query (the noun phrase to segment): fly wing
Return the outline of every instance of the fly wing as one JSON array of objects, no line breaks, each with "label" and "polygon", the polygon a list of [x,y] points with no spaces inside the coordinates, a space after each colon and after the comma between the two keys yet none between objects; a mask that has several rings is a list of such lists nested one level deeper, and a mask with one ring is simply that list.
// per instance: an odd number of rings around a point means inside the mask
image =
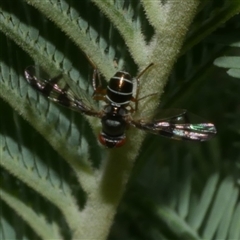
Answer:
[{"label": "fly wing", "polygon": [[208,122],[203,120],[196,116],[187,112],[187,110],[174,109],[172,110],[162,111],[157,112],[154,117],[150,118],[146,118],[142,117],[135,120],[135,119],[129,121],[130,124],[140,129],[151,133],[179,140],[202,141],[208,140],[216,134],[216,129],[214,124]]},{"label": "fly wing", "polygon": [[65,80],[61,74],[57,76],[52,78],[48,78],[44,76],[45,73],[33,66],[29,66],[24,70],[25,77],[28,83],[36,90],[53,101],[63,106],[68,107],[78,112],[85,113],[83,114],[100,117],[101,114],[95,105],[90,99],[83,90],[78,87],[76,83],[73,87],[72,83]]}]

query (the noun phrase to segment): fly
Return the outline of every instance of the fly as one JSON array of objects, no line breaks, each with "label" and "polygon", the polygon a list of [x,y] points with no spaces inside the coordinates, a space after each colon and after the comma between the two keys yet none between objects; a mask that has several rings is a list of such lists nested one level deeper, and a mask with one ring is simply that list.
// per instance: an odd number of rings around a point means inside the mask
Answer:
[{"label": "fly", "polygon": [[[51,78],[46,79],[36,74],[36,67],[30,66],[25,69],[25,77],[27,81],[34,89],[55,102],[78,112],[101,119],[102,129],[98,137],[100,143],[108,148],[121,147],[126,141],[126,129],[129,125],[153,134],[155,134],[178,140],[203,141],[208,140],[216,134],[216,129],[213,123],[198,121],[192,121],[189,114],[186,110],[177,110],[171,111],[163,116],[157,113],[154,118],[143,116],[133,118],[132,114],[138,110],[139,78],[154,64],[149,64],[136,78],[132,78],[128,72],[122,71],[118,71],[110,80],[106,89],[102,88],[101,83],[97,86],[97,80],[99,77],[99,71],[94,67],[92,80],[92,84],[94,92],[93,99],[97,101],[103,101],[106,103],[101,111],[91,104],[89,100],[77,91],[77,87],[64,81],[61,75]],[[135,83],[137,85],[135,97],[133,91]],[[131,101],[135,104],[134,109],[130,103]]]}]

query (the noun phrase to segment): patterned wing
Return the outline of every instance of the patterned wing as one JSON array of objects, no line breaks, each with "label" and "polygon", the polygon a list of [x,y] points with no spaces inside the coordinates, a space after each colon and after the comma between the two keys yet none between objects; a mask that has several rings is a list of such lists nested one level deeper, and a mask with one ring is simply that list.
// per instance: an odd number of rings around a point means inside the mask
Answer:
[{"label": "patterned wing", "polygon": [[217,133],[215,126],[211,123],[209,123],[192,114],[190,114],[185,110],[179,110],[175,109],[172,111],[167,110],[167,113],[163,111],[163,116],[162,112],[158,112],[152,120],[148,119],[147,120],[141,119],[136,120],[134,119],[129,121],[130,124],[142,130],[155,134],[175,139],[180,140],[200,141],[204,141],[208,140],[212,137]]},{"label": "patterned wing", "polygon": [[83,90],[78,87],[77,84],[73,87],[72,84],[66,82],[62,77],[62,75],[59,75],[53,78],[48,79],[43,77],[45,73],[39,73],[38,69],[33,66],[29,66],[24,70],[25,77],[28,83],[36,90],[53,101],[63,106],[68,107],[76,111],[83,113],[87,115],[101,117],[101,112],[97,110],[97,109]]}]

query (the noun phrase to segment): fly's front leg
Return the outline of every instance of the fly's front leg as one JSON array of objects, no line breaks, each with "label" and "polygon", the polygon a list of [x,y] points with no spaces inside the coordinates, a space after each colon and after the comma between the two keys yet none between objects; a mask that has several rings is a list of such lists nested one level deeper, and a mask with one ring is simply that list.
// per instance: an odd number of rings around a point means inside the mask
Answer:
[{"label": "fly's front leg", "polygon": [[[93,68],[92,83],[93,91],[94,89],[93,96],[92,96],[95,100],[95,96],[98,95],[105,95],[105,91],[106,92],[102,87],[102,83],[101,80],[100,73],[93,61],[92,61],[88,55],[86,55],[86,57],[90,64]],[[99,97],[97,97],[96,100],[99,100]]]},{"label": "fly's front leg", "polygon": [[92,80],[92,84],[94,92],[94,96],[99,90],[99,88],[103,88],[102,87],[100,76],[99,71],[96,67],[93,72]]},{"label": "fly's front leg", "polygon": [[105,101],[106,90],[104,88],[103,90],[101,79],[100,73],[96,66],[90,58],[86,54],[86,58],[87,58],[89,62],[92,66],[94,70],[93,69],[92,82],[92,86],[94,91],[92,96],[93,98],[94,99],[100,101],[98,100],[103,100]]},{"label": "fly's front leg", "polygon": [[93,91],[93,96],[92,96],[94,100],[101,101],[106,101],[106,96],[105,98],[106,93],[106,89],[103,88],[102,85],[101,77],[98,69],[96,68],[95,67],[93,71],[92,82],[93,89],[94,93]]},{"label": "fly's front leg", "polygon": [[92,80],[92,84],[94,92],[92,97],[94,97],[92,98],[99,101],[101,100],[106,101],[105,98],[106,93],[106,89],[103,88],[102,85],[100,74],[98,69],[96,67],[93,72]]}]

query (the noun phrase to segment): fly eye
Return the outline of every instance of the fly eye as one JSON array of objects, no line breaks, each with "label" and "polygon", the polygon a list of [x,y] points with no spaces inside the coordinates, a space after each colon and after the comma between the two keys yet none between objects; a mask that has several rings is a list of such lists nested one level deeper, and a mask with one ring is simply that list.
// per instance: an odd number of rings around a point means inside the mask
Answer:
[{"label": "fly eye", "polygon": [[115,147],[119,147],[123,146],[126,142],[126,138],[120,140],[116,143]]},{"label": "fly eye", "polygon": [[126,141],[126,136],[124,135],[117,137],[115,137],[113,138],[103,133],[100,133],[98,137],[100,143],[106,147],[109,148],[116,148],[120,147],[124,145]]}]

